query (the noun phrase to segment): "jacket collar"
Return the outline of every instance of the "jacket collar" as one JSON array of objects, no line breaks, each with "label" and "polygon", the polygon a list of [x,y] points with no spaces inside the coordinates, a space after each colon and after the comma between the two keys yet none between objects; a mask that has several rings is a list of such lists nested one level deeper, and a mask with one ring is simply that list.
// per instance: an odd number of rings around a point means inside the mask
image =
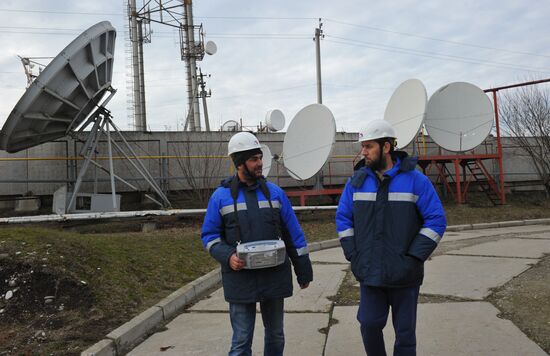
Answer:
[{"label": "jacket collar", "polygon": [[[409,171],[414,170],[417,164],[418,157],[414,156],[408,156],[407,152],[401,151],[394,151],[392,154],[392,160],[395,162],[392,168],[383,174],[392,178],[400,172],[405,172]],[[375,172],[369,167],[365,163],[365,159],[363,158],[354,166],[354,171],[363,170],[369,175],[376,176]]]}]

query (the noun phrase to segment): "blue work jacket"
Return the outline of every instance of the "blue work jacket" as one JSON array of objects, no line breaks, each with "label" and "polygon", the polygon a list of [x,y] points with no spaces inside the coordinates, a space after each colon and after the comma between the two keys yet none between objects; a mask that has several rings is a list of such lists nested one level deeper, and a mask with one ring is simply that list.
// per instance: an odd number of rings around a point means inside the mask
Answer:
[{"label": "blue work jacket", "polygon": [[382,180],[362,161],[357,165],[355,173],[348,181],[341,196],[336,214],[336,225],[338,234],[346,259],[351,262],[352,271],[358,281],[369,286],[390,287],[403,287],[418,286],[422,284],[424,274],[423,263],[432,253],[441,239],[446,228],[446,220],[441,202],[430,180],[423,174],[415,169],[417,159],[409,156],[404,152],[395,151],[392,156],[395,165],[384,174]]},{"label": "blue work jacket", "polygon": [[[293,292],[291,261],[299,284],[306,284],[312,280],[313,274],[305,237],[290,203],[283,190],[273,183],[265,182],[270,194],[271,207],[259,184],[248,186],[239,182],[237,202],[237,214],[235,214],[234,201],[231,194],[230,186],[233,176],[223,181],[220,187],[216,189],[210,199],[202,227],[201,238],[204,246],[221,265],[223,289],[226,301],[233,303],[248,303],[277,298],[285,298],[291,296]],[[236,250],[237,243],[277,239],[281,237],[285,243],[287,255],[284,263],[274,267],[259,269],[244,269],[235,272],[229,266],[229,258]],[[239,222],[238,227],[236,221],[237,217]]]}]

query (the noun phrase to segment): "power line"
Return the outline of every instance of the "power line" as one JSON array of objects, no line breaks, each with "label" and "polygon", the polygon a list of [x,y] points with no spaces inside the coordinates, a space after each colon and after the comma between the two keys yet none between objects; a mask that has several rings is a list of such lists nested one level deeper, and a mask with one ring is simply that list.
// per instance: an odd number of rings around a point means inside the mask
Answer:
[{"label": "power line", "polygon": [[104,15],[111,16],[127,16],[123,13],[113,13],[91,12],[82,12],[64,11],[60,11],[38,10],[15,9],[14,9],[0,9],[0,12],[9,12],[32,13],[44,13],[70,15],[83,15],[106,16]]},{"label": "power line", "polygon": [[545,55],[529,52],[518,51],[474,44],[463,42],[447,40],[433,37],[426,36],[405,32],[395,31],[371,26],[355,24],[336,20],[332,19],[324,19],[325,21],[365,29],[380,32],[395,34],[409,37],[413,37],[428,40],[458,45],[476,48],[494,50],[513,54],[517,54],[533,56],[546,58],[550,58],[550,55]]},{"label": "power line", "polygon": [[511,69],[517,69],[527,71],[543,73],[550,73],[547,68],[536,68],[501,62],[497,62],[478,59],[444,54],[427,51],[418,50],[394,46],[390,46],[376,43],[354,40],[336,36],[326,35],[326,37],[335,38],[342,41],[326,40],[326,41],[331,42],[355,46],[381,50],[384,51],[402,53],[424,57],[461,62],[465,63],[478,64]]}]

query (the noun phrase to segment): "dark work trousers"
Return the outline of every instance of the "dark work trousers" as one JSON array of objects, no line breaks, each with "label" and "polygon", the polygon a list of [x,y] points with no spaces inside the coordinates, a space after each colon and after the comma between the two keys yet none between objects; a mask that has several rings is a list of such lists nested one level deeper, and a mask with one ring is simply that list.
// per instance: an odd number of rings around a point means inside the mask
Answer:
[{"label": "dark work trousers", "polygon": [[394,347],[394,356],[403,356],[416,355],[416,337],[415,330],[416,326],[417,306],[419,291],[419,287],[397,288],[391,288],[371,287],[361,284],[361,295],[357,318],[360,323],[363,342],[367,355],[372,356],[386,356],[382,329],[386,326],[390,305],[392,309],[392,320],[396,337]]}]

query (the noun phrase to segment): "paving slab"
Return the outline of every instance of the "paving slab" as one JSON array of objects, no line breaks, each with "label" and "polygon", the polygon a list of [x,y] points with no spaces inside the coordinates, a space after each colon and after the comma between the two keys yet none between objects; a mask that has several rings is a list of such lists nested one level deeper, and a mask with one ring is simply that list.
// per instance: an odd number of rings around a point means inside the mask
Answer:
[{"label": "paving slab", "polygon": [[485,229],[471,230],[478,232],[482,236],[489,236],[509,234],[520,234],[537,232],[546,231],[550,231],[550,225],[523,225],[519,226],[514,226],[495,228]]},{"label": "paving slab", "polygon": [[[206,355],[212,356],[228,354],[232,335],[229,317],[228,313],[183,313],[167,325],[165,331],[154,334],[127,355],[132,356],[148,356],[157,355],[161,356]],[[325,335],[319,332],[319,329],[327,327],[329,315],[325,313],[286,313],[285,318],[285,355],[315,356],[322,355],[325,342]],[[257,314],[253,344],[253,355],[263,355],[263,341],[264,333],[261,315]],[[166,349],[161,352],[161,347]]]},{"label": "paving slab", "polygon": [[536,239],[514,238],[510,238],[497,241],[488,242],[475,245],[456,250],[448,251],[447,254],[473,255],[486,256],[515,257],[528,258],[541,258],[546,253],[550,253],[550,239]]},{"label": "paving slab", "polygon": [[[420,304],[418,308],[417,337],[417,355],[447,355],[460,356],[464,355],[537,356],[547,355],[539,346],[528,338],[511,322],[497,317],[499,311],[488,302],[465,302],[463,303],[454,303]],[[330,328],[327,342],[325,356],[346,355],[360,355],[364,353],[359,327],[356,317],[357,307],[334,307],[333,318],[339,321]],[[384,331],[384,336],[388,355],[393,354],[393,345],[395,338],[390,315]]]},{"label": "paving slab", "polygon": [[[313,264],[314,279],[308,288],[302,290],[298,285],[293,274],[294,294],[292,297],[285,300],[285,311],[303,311],[326,312],[331,308],[331,302],[328,297],[336,295],[340,284],[345,275],[346,265],[334,264],[327,265],[317,264]],[[223,290],[220,288],[213,293],[207,298],[202,300],[189,309],[192,311],[228,311],[228,305],[223,296]]]},{"label": "paving slab", "polygon": [[327,312],[330,310],[332,303],[328,298],[337,294],[340,285],[346,274],[347,266],[338,264],[332,265],[323,265],[313,264],[314,279],[307,289],[301,290],[294,279],[294,296],[285,300],[285,311],[306,311]]},{"label": "paving slab", "polygon": [[522,238],[531,239],[550,239],[550,230],[549,232],[545,232],[532,234],[527,234],[519,236]]},{"label": "paving slab", "polygon": [[420,291],[423,294],[445,295],[471,299],[482,299],[490,294],[490,289],[502,285],[517,275],[528,269],[531,265],[536,263],[536,260],[530,259],[499,257],[493,257],[446,255],[437,256],[425,263],[425,279]]},{"label": "paving slab", "polygon": [[456,241],[481,237],[484,230],[467,230],[465,231],[457,231],[445,232],[442,239],[441,238],[441,243]]},{"label": "paving slab", "polygon": [[316,262],[336,263],[345,264],[350,264],[345,258],[342,249],[339,247],[336,248],[332,248],[315,252],[310,254],[311,261]]}]

